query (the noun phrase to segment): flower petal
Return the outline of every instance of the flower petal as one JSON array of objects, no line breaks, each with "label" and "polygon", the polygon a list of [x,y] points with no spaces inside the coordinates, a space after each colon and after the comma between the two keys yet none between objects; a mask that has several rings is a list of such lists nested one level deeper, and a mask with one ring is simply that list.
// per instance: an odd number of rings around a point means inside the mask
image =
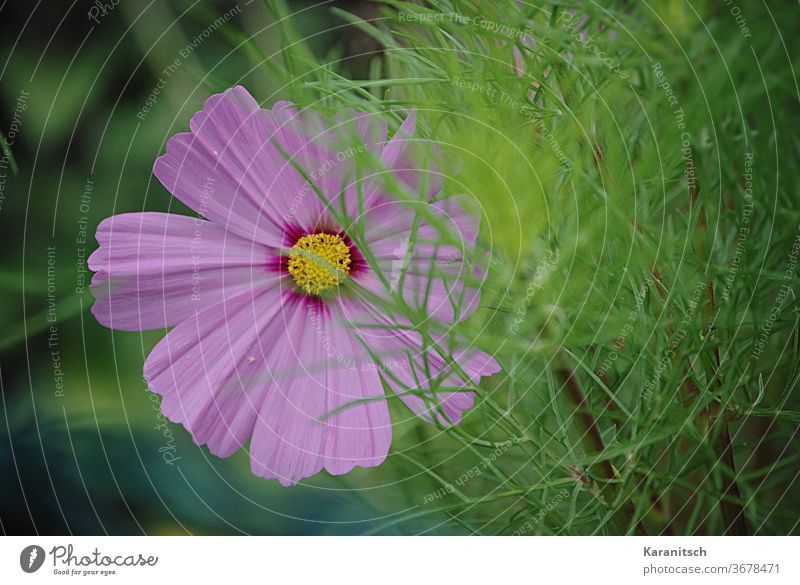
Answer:
[{"label": "flower petal", "polygon": [[325,127],[320,118],[311,113],[299,114],[286,102],[278,102],[272,110],[264,110],[244,88],[238,86],[206,99],[203,110],[194,115],[190,123],[191,132],[177,134],[168,140],[166,154],[158,158],[154,166],[154,173],[166,188],[179,200],[216,223],[242,236],[268,245],[279,246],[282,242],[288,216],[301,218],[304,223],[317,222],[325,205],[309,187],[295,164],[309,174],[317,172],[336,156],[325,150],[325,141],[314,137],[325,132]]},{"label": "flower petal", "polygon": [[[383,380],[417,416],[430,423],[436,423],[446,426],[458,424],[464,411],[472,407],[474,400],[473,392],[452,389],[466,386],[466,381],[458,370],[441,355],[440,351],[426,343],[421,334],[409,324],[392,317],[384,311],[363,303],[348,303],[348,316],[350,326],[356,329],[375,362]],[[465,339],[450,332],[438,332],[432,341],[443,351],[447,351],[451,345],[455,346],[449,357],[467,377],[470,383],[477,385],[481,378],[499,372],[500,366],[493,357],[477,348],[468,346]],[[443,390],[431,390],[432,386]]]},{"label": "flower petal", "polygon": [[267,358],[274,348],[274,341],[282,336],[281,293],[274,288],[256,293],[245,292],[212,306],[179,324],[156,345],[145,362],[144,374],[151,390],[162,395],[161,410],[169,420],[183,424],[197,444],[207,444],[213,454],[225,457],[240,449],[251,435],[264,397],[271,382],[269,370],[265,365]]},{"label": "flower petal", "polygon": [[[403,392],[398,382],[392,381],[388,384],[399,394],[402,401],[418,416],[427,422],[444,426],[456,425],[460,423],[464,411],[472,407],[474,403],[474,393],[463,391],[443,391],[421,395]],[[445,363],[438,354],[431,349],[418,354],[412,362],[415,369],[407,375],[400,369],[398,377],[403,386],[413,389],[419,389],[427,385],[416,382],[420,377],[424,380],[426,360],[431,374],[427,381],[441,376],[440,384],[444,387],[456,387],[464,385],[461,376]],[[500,372],[500,366],[492,356],[478,349],[471,348],[454,352],[453,359],[469,378],[473,384],[478,384],[482,377],[488,376]]]},{"label": "flower petal", "polygon": [[96,237],[101,246],[89,257],[88,267],[95,272],[92,282],[92,291],[97,300],[91,310],[99,322],[108,327],[123,330],[142,330],[168,327],[177,324],[191,315],[228,297],[275,280],[275,276],[264,269],[270,252],[267,248],[247,241],[203,219],[163,213],[146,212],[122,214],[107,218],[99,224]]},{"label": "flower petal", "polygon": [[[425,310],[432,318],[448,323],[464,319],[473,313],[478,306],[480,298],[478,286],[485,273],[480,267],[472,267],[467,259],[474,260],[474,251],[480,219],[467,211],[464,197],[458,196],[431,203],[415,203],[389,202],[376,206],[367,212],[365,237],[371,253],[393,290],[402,287],[404,300],[413,308]],[[358,282],[374,295],[385,294],[385,285],[374,273],[366,273]],[[416,212],[422,217],[417,228]]]},{"label": "flower petal", "polygon": [[363,367],[364,350],[359,347],[351,332],[343,327],[331,306],[300,298],[287,312],[287,339],[269,359],[273,367],[274,382],[266,395],[251,443],[251,467],[254,474],[267,478],[277,478],[284,485],[292,485],[325,469],[335,475],[347,473],[356,466],[369,467],[380,465],[386,457],[391,441],[391,423],[380,380],[374,368]]},{"label": "flower petal", "polygon": [[[383,149],[381,159],[384,166],[414,194],[431,197],[442,191],[443,177],[439,172],[432,172],[430,161],[425,160],[425,153],[420,147],[430,144],[426,139],[414,136],[416,129],[416,110],[411,110],[397,131]],[[424,181],[426,186],[426,193],[420,193]]]},{"label": "flower petal", "polygon": [[287,102],[277,102],[272,110],[264,110],[244,88],[238,86],[209,98],[190,122],[191,132],[177,134],[168,140],[166,153],[155,162],[154,172],[163,185],[179,200],[216,223],[244,237],[272,246],[284,245],[287,226],[309,232],[332,223],[325,210],[328,205],[336,205],[340,193],[346,186],[350,203],[356,199],[350,159],[363,143],[373,150],[385,139],[385,127],[377,115],[360,114],[331,127],[317,113],[297,109]]}]

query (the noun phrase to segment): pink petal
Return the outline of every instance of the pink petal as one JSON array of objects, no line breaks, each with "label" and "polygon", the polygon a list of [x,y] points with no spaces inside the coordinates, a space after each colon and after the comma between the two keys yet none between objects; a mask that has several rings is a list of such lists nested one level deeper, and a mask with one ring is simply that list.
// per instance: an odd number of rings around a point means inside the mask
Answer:
[{"label": "pink petal", "polygon": [[[310,302],[302,299],[287,311],[286,338],[269,361],[273,364],[274,383],[266,395],[251,443],[251,467],[254,474],[267,478],[278,478],[283,485],[292,485],[325,469],[335,475],[347,473],[356,466],[367,467],[377,466],[386,458],[391,441],[391,422],[379,378],[374,368],[365,367],[364,352],[347,329],[343,327],[329,306]],[[324,415],[353,402],[364,399],[369,400],[348,407],[323,420]]]},{"label": "pink petal", "polygon": [[145,363],[144,374],[151,390],[162,396],[161,409],[166,417],[185,426],[197,444],[207,444],[213,454],[224,457],[240,449],[251,435],[260,408],[271,381],[269,370],[265,365],[271,353],[276,352],[276,343],[283,335],[281,293],[274,288],[255,293],[245,292],[213,306],[182,322],[165,336],[151,352]]},{"label": "pink petal", "polygon": [[[476,260],[474,250],[480,219],[466,210],[463,197],[451,197],[432,203],[416,203],[388,202],[374,207],[367,212],[365,239],[376,262],[394,291],[402,285],[404,298],[412,308],[425,310],[432,318],[448,323],[468,317],[478,307],[480,296],[477,286],[484,275],[483,270],[471,268],[466,259]],[[366,273],[358,282],[374,295],[385,294],[385,284],[373,274]],[[420,226],[414,230],[416,212],[421,216]],[[444,234],[450,234],[451,243],[444,243]]]},{"label": "pink petal", "polygon": [[320,117],[310,112],[297,112],[286,102],[278,102],[272,110],[264,110],[244,88],[237,86],[208,99],[190,123],[191,132],[178,134],[167,140],[167,153],[156,160],[154,174],[176,198],[219,225],[244,237],[272,246],[281,246],[287,221],[293,220],[303,227],[314,228],[323,214],[325,204],[307,182],[300,170],[313,179],[317,187],[333,200],[338,193],[347,165],[335,165],[336,151],[330,149],[334,138]]},{"label": "pink petal", "polygon": [[404,158],[409,151],[410,143],[415,140],[414,136],[416,129],[416,110],[411,110],[390,141],[386,145],[382,154],[382,161],[388,169],[392,169],[401,164]]},{"label": "pink petal", "polygon": [[[425,160],[423,151],[421,147],[428,143],[425,139],[414,136],[416,129],[416,111],[412,110],[383,150],[381,157],[382,162],[387,170],[391,171],[396,179],[407,186],[411,193],[427,196],[434,196],[442,190],[443,176],[437,172],[431,172],[432,166],[430,160]],[[425,180],[426,193],[419,193]]]},{"label": "pink petal", "polygon": [[[475,395],[468,391],[454,391],[450,390],[430,391],[431,386],[452,388],[465,387],[465,382],[458,371],[444,359],[436,349],[427,345],[420,334],[408,324],[387,315],[383,309],[377,309],[362,303],[350,303],[348,316],[352,327],[356,328],[365,345],[380,365],[379,372],[384,381],[417,416],[430,423],[436,423],[446,426],[458,424],[464,411],[472,407]],[[467,376],[470,382],[477,385],[481,378],[499,372],[500,366],[493,357],[476,348],[469,347],[463,338],[455,336],[456,349],[452,351],[452,359]],[[446,352],[454,333],[440,333],[432,340]]]},{"label": "pink petal", "polygon": [[[459,424],[464,411],[472,407],[475,395],[471,392],[450,392],[444,391],[422,395],[404,394],[400,391],[397,382],[389,383],[396,392],[400,392],[401,400],[418,416],[427,422],[446,426]],[[476,348],[454,351],[453,359],[474,384],[478,384],[481,378],[500,372],[500,367],[496,360],[488,354]],[[439,377],[446,373],[440,383],[442,387],[455,387],[463,385],[462,377],[455,371],[433,350],[427,350],[429,369],[433,378]],[[422,354],[413,361],[417,378],[410,376],[398,376],[405,387],[419,388],[415,381],[420,377],[424,380],[425,360]],[[420,387],[427,387],[424,383]]]},{"label": "pink petal", "polygon": [[103,326],[123,330],[145,330],[171,326],[225,298],[253,288],[260,288],[276,278],[263,268],[271,254],[267,248],[242,239],[203,219],[162,213],[147,212],[116,215],[103,220],[98,227],[96,236],[100,246],[88,259],[89,268],[96,272],[92,281],[92,291],[97,300],[91,311]]},{"label": "pink petal", "polygon": [[[337,134],[343,137],[345,142],[351,142],[352,138],[346,133],[352,133],[358,138],[357,142],[363,145],[373,153],[380,155],[386,142],[387,134],[387,125],[380,113],[362,112],[354,110],[348,110],[336,116],[337,125],[336,130]],[[342,152],[342,158],[350,159],[356,152]]]}]

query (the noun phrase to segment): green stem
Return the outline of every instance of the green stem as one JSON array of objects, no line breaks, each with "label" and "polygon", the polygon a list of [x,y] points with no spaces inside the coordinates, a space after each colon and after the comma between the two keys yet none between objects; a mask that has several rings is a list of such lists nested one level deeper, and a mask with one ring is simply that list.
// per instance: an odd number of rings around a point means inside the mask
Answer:
[{"label": "green stem", "polygon": [[[562,386],[566,395],[575,407],[575,419],[580,426],[581,438],[591,452],[600,455],[606,450],[596,419],[591,412],[585,395],[573,370],[563,366],[556,371],[562,382]],[[612,481],[618,479],[609,459],[604,459],[595,464],[600,474]],[[629,499],[624,505],[625,514],[632,521],[635,517],[635,508]],[[636,531],[638,535],[647,535],[641,521],[636,521]],[[605,488],[614,490],[610,485]]]}]

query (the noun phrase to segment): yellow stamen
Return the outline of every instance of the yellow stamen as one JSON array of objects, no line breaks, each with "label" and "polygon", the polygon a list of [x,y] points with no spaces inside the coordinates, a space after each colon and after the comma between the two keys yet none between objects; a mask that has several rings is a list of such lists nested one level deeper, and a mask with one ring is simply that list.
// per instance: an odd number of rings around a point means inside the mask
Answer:
[{"label": "yellow stamen", "polygon": [[340,236],[326,233],[317,233],[301,236],[290,250],[288,264],[288,269],[297,285],[306,293],[312,295],[319,295],[328,290],[339,285],[350,272],[351,260],[350,249]]}]

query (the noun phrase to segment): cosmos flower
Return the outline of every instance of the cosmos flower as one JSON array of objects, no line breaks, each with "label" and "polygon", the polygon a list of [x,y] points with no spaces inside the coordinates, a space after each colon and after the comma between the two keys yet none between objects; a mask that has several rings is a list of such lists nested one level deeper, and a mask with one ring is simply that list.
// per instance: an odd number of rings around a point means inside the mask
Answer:
[{"label": "cosmos flower", "polygon": [[[190,132],[172,136],[153,173],[176,198],[198,213],[197,217],[152,212],[119,214],[103,220],[96,231],[100,247],[89,258],[95,302],[92,312],[103,326],[126,331],[172,328],[147,357],[143,372],[151,390],[160,395],[163,415],[186,428],[196,442],[223,458],[248,445],[253,474],[291,485],[324,469],[335,475],[383,463],[393,434],[386,395],[394,393],[412,412],[431,424],[454,425],[474,403],[474,395],[463,388],[500,369],[494,359],[451,332],[452,326],[473,312],[479,300],[474,278],[482,273],[466,263],[475,243],[479,223],[455,197],[433,200],[442,190],[438,174],[421,171],[412,158],[416,117],[412,112],[388,142],[386,125],[376,115],[351,113],[327,127],[322,117],[283,102],[266,111],[240,86],[210,97],[190,122]],[[359,160],[377,159],[383,172],[358,174]],[[389,195],[399,189],[406,197]]]}]

